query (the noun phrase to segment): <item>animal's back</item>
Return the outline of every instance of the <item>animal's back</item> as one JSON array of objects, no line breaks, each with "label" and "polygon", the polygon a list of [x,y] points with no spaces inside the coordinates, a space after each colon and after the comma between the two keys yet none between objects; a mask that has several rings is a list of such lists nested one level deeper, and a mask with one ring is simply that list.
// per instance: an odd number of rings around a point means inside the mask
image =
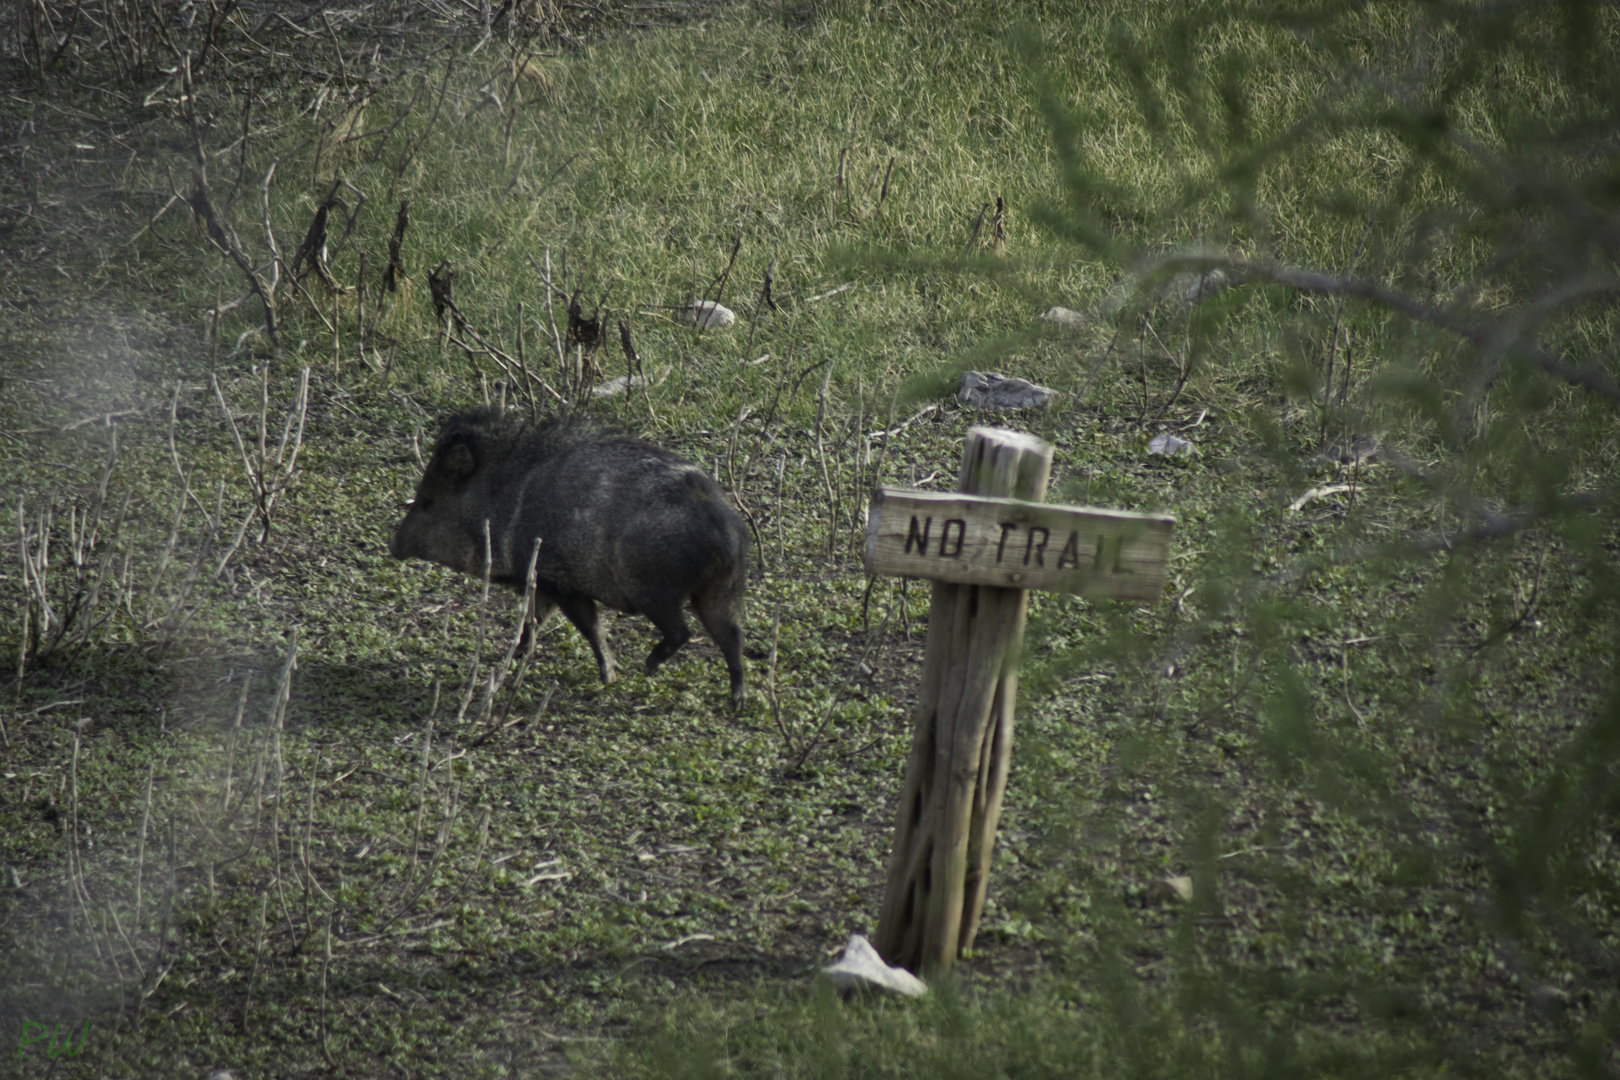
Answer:
[{"label": "animal's back", "polygon": [[747,529],[716,483],[694,464],[669,451],[627,436],[614,436],[598,442],[579,444],[535,466],[524,479],[519,544],[521,551],[542,537],[540,575],[622,610],[634,610],[638,592],[676,587],[685,595],[693,595],[734,579],[740,584],[746,573]]}]

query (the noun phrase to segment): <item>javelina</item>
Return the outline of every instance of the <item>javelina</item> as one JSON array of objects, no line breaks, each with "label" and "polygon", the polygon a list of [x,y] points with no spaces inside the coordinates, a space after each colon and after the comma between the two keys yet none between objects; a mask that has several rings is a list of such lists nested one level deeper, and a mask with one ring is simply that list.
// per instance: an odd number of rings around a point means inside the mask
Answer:
[{"label": "javelina", "polygon": [[423,558],[472,575],[484,573],[485,521],[489,521],[490,580],[522,591],[535,540],[541,540],[537,566],[537,593],[543,618],[555,604],[578,629],[593,649],[604,684],[613,680],[616,660],[598,630],[596,603],[648,617],[664,636],[645,660],[648,673],[682,647],[691,636],[681,609],[688,598],[726,660],[733,702],[741,703],[744,693],[741,620],[746,573],[747,532],[715,483],[696,466],[656,446],[572,415],[530,424],[485,407],[457,414],[445,423],[408,513],[391,542],[390,552],[396,559]]}]

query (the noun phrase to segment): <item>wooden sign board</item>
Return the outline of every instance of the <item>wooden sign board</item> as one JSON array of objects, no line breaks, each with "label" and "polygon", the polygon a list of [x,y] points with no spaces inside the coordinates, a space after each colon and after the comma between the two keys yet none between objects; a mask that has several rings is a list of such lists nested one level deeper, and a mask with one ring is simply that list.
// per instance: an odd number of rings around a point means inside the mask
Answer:
[{"label": "wooden sign board", "polygon": [[1162,591],[1174,518],[1170,516],[1033,503],[1020,500],[911,490],[877,489],[869,511],[864,557],[866,572],[966,584],[1073,592],[1148,602],[1158,600]]}]

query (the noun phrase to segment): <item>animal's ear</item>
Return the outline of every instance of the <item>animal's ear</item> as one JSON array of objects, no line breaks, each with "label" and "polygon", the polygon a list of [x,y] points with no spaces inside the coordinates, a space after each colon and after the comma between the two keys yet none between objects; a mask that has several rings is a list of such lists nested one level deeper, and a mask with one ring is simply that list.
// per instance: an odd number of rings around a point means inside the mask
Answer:
[{"label": "animal's ear", "polygon": [[445,451],[443,459],[443,468],[450,481],[458,483],[464,480],[474,472],[476,463],[472,450],[465,442],[457,442]]}]

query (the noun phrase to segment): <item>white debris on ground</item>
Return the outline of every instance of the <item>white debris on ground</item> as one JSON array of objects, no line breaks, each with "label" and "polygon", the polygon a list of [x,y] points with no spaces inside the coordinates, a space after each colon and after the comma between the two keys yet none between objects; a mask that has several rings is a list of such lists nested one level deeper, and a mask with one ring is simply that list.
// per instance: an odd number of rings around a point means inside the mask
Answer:
[{"label": "white debris on ground", "polygon": [[605,381],[592,388],[591,395],[597,398],[613,396],[623,393],[630,388],[639,388],[647,384],[648,380],[641,376],[629,377],[621,375]]},{"label": "white debris on ground", "polygon": [[1290,504],[1289,508],[1290,512],[1297,513],[1310,502],[1354,490],[1353,485],[1345,484],[1334,484],[1310,488]]},{"label": "white debris on ground", "polygon": [[715,301],[700,301],[689,304],[682,312],[682,320],[691,325],[700,325],[706,328],[722,328],[731,326],[735,321],[735,314],[729,309]]},{"label": "white debris on ground", "polygon": [[1233,283],[1225,270],[1215,268],[1202,273],[1186,272],[1175,274],[1166,285],[1163,292],[1165,298],[1190,305],[1212,298]]},{"label": "white debris on ground", "polygon": [[1173,875],[1165,878],[1163,884],[1172,896],[1184,902],[1190,902],[1194,895],[1194,884],[1191,877],[1182,875]]},{"label": "white debris on ground", "polygon": [[1190,455],[1196,451],[1193,444],[1176,436],[1162,433],[1153,437],[1148,444],[1148,450],[1150,454],[1171,456],[1178,455]]},{"label": "white debris on ground", "polygon": [[823,974],[840,990],[848,990],[869,988],[886,990],[909,997],[920,997],[928,992],[924,982],[905,969],[888,965],[883,961],[877,951],[862,935],[851,935],[840,961],[822,969]]},{"label": "white debris on ground", "polygon": [[1323,446],[1321,450],[1312,460],[1312,464],[1358,465],[1365,463],[1373,463],[1379,460],[1379,443],[1376,435],[1362,435],[1358,434],[1347,438],[1331,441]]},{"label": "white debris on ground", "polygon": [[1043,321],[1051,322],[1063,329],[1081,329],[1085,324],[1085,318],[1080,312],[1060,306],[1054,306],[1038,317]]},{"label": "white debris on ground", "polygon": [[621,375],[606,380],[593,387],[590,392],[593,397],[598,398],[614,396],[630,390],[660,385],[671,369],[666,365],[647,374],[632,376]]},{"label": "white debris on ground", "polygon": [[1007,377],[998,374],[963,371],[957,396],[960,401],[971,406],[990,409],[1024,409],[1046,405],[1054,394],[1053,390],[1033,384],[1023,379]]}]

